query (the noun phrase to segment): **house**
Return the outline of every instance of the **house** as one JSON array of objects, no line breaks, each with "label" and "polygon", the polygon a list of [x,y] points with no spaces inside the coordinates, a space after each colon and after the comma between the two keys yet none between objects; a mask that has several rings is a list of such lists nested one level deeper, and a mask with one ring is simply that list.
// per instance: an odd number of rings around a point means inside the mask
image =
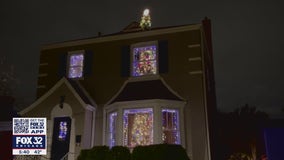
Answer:
[{"label": "house", "polygon": [[0,149],[1,153],[0,155],[0,159],[12,159],[12,140],[11,142],[12,136],[12,117],[16,117],[17,115],[15,111],[13,109],[14,102],[14,98],[12,96],[4,95],[0,95],[0,113],[2,113],[0,117]]},{"label": "house", "polygon": [[48,153],[45,157],[56,160],[68,155],[68,159],[76,159],[81,149],[90,148],[96,145],[107,145],[111,147],[117,145],[127,146],[131,149],[138,145],[146,145],[163,143],[180,144],[185,148],[190,158],[194,160],[209,160],[211,156],[211,121],[213,113],[216,109],[211,36],[211,24],[209,19],[205,18],[202,23],[170,27],[154,28],[143,30],[136,21],[132,23],[118,33],[107,35],[101,35],[91,38],[62,42],[43,46],[41,50],[38,78],[37,100],[19,113],[24,117],[47,117],[48,122],[47,135]]},{"label": "house", "polygon": [[282,149],[284,146],[284,120],[283,118],[281,119],[274,119],[268,120],[265,124],[263,128],[263,134],[262,134],[265,147],[266,154],[268,159],[282,159],[283,155],[283,149]]}]

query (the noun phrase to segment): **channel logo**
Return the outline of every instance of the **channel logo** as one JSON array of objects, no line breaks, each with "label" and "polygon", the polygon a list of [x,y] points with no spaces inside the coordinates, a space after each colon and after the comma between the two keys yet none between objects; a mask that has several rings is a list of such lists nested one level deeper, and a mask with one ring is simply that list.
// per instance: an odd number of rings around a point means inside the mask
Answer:
[{"label": "channel logo", "polygon": [[13,151],[13,155],[46,155],[47,151],[46,150],[47,147],[46,142],[46,118],[26,118],[20,117],[22,118],[13,118],[13,136],[12,143]]},{"label": "channel logo", "polygon": [[14,136],[13,139],[13,148],[16,149],[44,149],[45,147],[45,136],[41,136],[43,135],[39,136]]}]

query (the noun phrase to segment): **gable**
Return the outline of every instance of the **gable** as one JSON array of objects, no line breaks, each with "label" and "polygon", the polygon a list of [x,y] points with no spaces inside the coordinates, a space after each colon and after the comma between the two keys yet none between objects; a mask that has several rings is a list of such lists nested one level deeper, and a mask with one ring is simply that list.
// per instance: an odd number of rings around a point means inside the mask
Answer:
[{"label": "gable", "polygon": [[[60,103],[66,103],[72,106],[72,110],[74,110],[74,112],[80,112],[86,110],[84,109],[92,110],[95,108],[93,107],[88,107],[91,106],[96,106],[88,97],[87,95],[82,96],[80,92],[78,93],[74,87],[64,78],[63,78],[55,84],[51,89],[38,99],[32,104],[23,110],[19,112],[20,115],[39,116],[47,116],[43,114],[50,114],[53,107]],[[63,100],[62,102],[62,97],[64,97]],[[79,88],[76,89],[79,90]]]}]

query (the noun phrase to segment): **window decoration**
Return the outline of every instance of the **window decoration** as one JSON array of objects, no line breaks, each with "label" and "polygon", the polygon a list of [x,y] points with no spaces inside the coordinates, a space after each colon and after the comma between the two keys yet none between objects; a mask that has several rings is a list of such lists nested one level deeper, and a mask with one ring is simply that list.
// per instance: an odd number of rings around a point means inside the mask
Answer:
[{"label": "window decoration", "polygon": [[148,145],[153,144],[153,112],[152,108],[146,108],[142,109],[132,109],[124,110],[123,121],[123,129],[124,145],[130,147],[128,148],[132,148],[138,145]]},{"label": "window decoration", "polygon": [[112,112],[114,113],[110,113],[109,116],[109,127],[108,125],[109,138],[108,145],[111,147],[115,146],[116,141],[115,136],[116,138],[116,130],[117,116],[117,112]]},{"label": "window decoration", "polygon": [[69,59],[69,64],[68,77],[71,78],[82,78],[83,76],[83,70],[84,58],[84,54],[82,53],[78,53],[80,54],[70,54]]},{"label": "window decoration", "polygon": [[180,144],[180,140],[179,125],[179,120],[178,122],[179,117],[178,110],[172,109],[162,109],[162,131],[163,131],[162,135],[162,139],[163,143],[172,144]]},{"label": "window decoration", "polygon": [[104,119],[105,124],[104,131],[105,134],[104,139],[104,145],[109,145],[107,146],[112,147],[116,145],[121,146],[126,146],[131,150],[137,146],[142,146],[154,144],[159,144],[163,143],[184,145],[183,136],[184,138],[184,130],[183,121],[183,116],[182,107],[186,104],[182,101],[162,100],[154,100],[133,101],[129,101],[125,103],[120,103],[112,104],[108,106],[104,109],[105,114]]},{"label": "window decoration", "polygon": [[67,122],[65,121],[61,121],[59,124],[59,133],[58,138],[60,141],[64,141],[66,139],[68,127],[67,126]]},{"label": "window decoration", "polygon": [[133,76],[137,76],[150,75],[157,74],[157,46],[155,45],[150,45],[152,46],[138,47],[134,48],[133,51]]}]

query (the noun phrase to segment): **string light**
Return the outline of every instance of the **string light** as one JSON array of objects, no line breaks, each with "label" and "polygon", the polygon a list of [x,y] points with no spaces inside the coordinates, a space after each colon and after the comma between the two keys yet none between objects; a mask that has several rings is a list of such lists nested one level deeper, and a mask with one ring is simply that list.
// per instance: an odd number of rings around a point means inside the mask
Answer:
[{"label": "string light", "polygon": [[175,144],[180,144],[180,138],[178,128],[179,124],[178,119],[178,110],[172,109],[163,109],[162,112],[162,129],[163,131],[162,136],[162,140],[164,143]]},{"label": "string light", "polygon": [[129,147],[134,147],[138,145],[149,145],[153,143],[153,112],[151,108],[149,108],[144,109],[137,109],[125,110],[124,113],[124,127],[123,131],[124,137],[124,145],[126,145]]},{"label": "string light", "polygon": [[151,22],[150,11],[149,9],[145,9],[143,12],[143,14],[141,18],[140,25],[140,27],[144,30],[150,30],[151,28]]},{"label": "string light", "polygon": [[109,140],[109,146],[112,147],[115,145],[116,139],[115,141],[116,126],[117,112],[114,112],[110,114],[109,117],[109,122],[110,120],[109,125],[109,137],[110,135]]}]

